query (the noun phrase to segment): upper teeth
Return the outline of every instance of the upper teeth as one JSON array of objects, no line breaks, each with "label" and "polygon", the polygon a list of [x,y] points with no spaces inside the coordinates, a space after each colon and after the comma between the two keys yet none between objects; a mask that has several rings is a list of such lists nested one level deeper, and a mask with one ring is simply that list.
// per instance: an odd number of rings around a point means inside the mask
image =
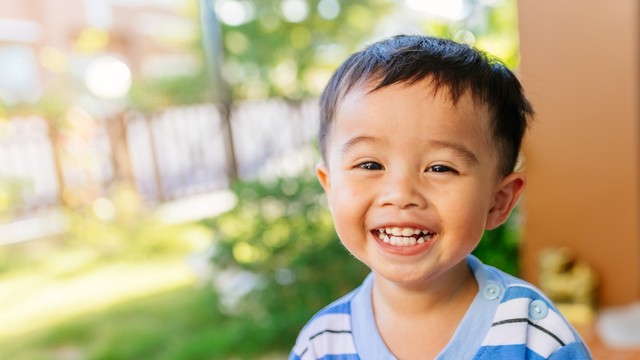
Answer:
[{"label": "upper teeth", "polygon": [[407,228],[395,227],[388,227],[384,228],[377,229],[381,233],[385,233],[390,235],[399,236],[408,236],[424,234],[426,235],[430,233],[426,230],[421,229],[406,227]]},{"label": "upper teeth", "polygon": [[378,237],[386,243],[403,246],[421,244],[432,238],[433,234],[426,230],[408,227],[387,227],[378,229]]}]

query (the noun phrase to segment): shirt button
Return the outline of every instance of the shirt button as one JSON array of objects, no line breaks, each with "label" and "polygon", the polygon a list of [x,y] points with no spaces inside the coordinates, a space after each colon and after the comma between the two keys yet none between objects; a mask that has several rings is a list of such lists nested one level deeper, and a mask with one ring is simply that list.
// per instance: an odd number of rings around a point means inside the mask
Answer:
[{"label": "shirt button", "polygon": [[535,300],[530,303],[529,310],[529,317],[534,320],[539,320],[543,319],[547,316],[548,312],[548,307],[547,305],[544,301],[540,300]]},{"label": "shirt button", "polygon": [[483,297],[488,300],[494,300],[500,297],[502,291],[500,286],[498,284],[494,283],[488,283],[484,288],[482,292]]}]

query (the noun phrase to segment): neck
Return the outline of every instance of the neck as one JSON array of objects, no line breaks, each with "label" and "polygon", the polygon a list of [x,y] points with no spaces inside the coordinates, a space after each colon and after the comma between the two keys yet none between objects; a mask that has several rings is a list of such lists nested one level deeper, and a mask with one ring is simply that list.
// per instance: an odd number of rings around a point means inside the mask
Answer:
[{"label": "neck", "polygon": [[389,281],[374,273],[374,284],[372,293],[374,313],[378,314],[385,313],[400,317],[415,318],[456,308],[462,307],[466,310],[478,291],[477,283],[465,260],[464,260],[436,279],[419,284],[400,284]]}]

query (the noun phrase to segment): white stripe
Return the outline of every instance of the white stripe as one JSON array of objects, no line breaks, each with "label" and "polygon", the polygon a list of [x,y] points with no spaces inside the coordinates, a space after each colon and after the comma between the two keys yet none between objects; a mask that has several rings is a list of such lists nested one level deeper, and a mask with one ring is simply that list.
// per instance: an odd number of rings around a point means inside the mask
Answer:
[{"label": "white stripe", "polygon": [[[327,332],[315,337],[311,342],[308,353],[314,356],[309,359],[318,359],[328,355],[355,354],[356,352],[354,341],[351,333],[329,333]],[[307,359],[306,355],[303,359]]]},{"label": "white stripe", "polygon": [[298,338],[298,341],[294,348],[294,353],[299,354],[309,346],[309,338],[326,330],[341,331],[351,331],[350,315],[342,313],[343,314],[326,314],[314,319],[303,329]]},{"label": "white stripe", "polygon": [[528,323],[526,322],[520,322],[516,323],[508,323],[492,327],[490,329],[482,344],[484,346],[509,345],[525,344],[526,342],[527,329]]},{"label": "white stripe", "polygon": [[539,329],[529,326],[527,340],[527,347],[538,354],[545,358],[546,358],[559,348],[561,347],[560,343],[554,339],[546,333]]},{"label": "white stripe", "polygon": [[560,314],[551,309],[549,309],[548,315],[543,319],[536,321],[531,321],[548,330],[561,339],[562,342],[566,344],[576,341],[575,335],[572,330],[567,324]]},{"label": "white stripe", "polygon": [[494,317],[493,322],[499,322],[504,320],[522,318],[528,318],[529,309],[529,305],[532,299],[528,298],[515,298],[508,301],[499,305],[497,309]]},{"label": "white stripe", "polygon": [[[495,326],[491,328],[482,344],[487,346],[525,344],[529,348],[544,357],[548,357],[562,345],[549,334],[525,322],[507,323]],[[496,323],[516,319],[526,319],[546,330],[557,337],[565,344],[571,343],[576,340],[571,328],[566,323],[562,316],[550,308],[546,318],[539,320],[532,320],[529,316],[529,305],[531,302],[531,298],[515,298],[499,305],[497,309],[493,322]]]},{"label": "white stripe", "polygon": [[[559,314],[550,309],[549,312],[545,318],[538,321],[532,321],[537,325],[545,329],[556,336],[565,344],[571,343],[576,340],[574,335],[570,328],[566,324]],[[528,347],[545,358],[551,355],[556,350],[561,347],[560,343],[549,335],[538,329],[529,329],[529,335],[527,345]]]}]

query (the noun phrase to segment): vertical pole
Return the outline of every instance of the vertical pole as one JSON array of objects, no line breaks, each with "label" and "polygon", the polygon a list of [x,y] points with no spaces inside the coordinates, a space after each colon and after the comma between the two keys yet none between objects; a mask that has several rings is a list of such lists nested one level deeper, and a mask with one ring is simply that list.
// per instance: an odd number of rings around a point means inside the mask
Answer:
[{"label": "vertical pole", "polygon": [[233,132],[231,120],[232,101],[228,85],[222,76],[221,68],[223,59],[222,34],[214,8],[215,0],[199,0],[202,30],[203,32],[203,44],[205,52],[207,65],[213,93],[213,97],[220,111],[224,134],[225,143],[225,147],[227,151],[228,177],[229,181],[237,179],[237,162],[233,138]]},{"label": "vertical pole", "polygon": [[[115,173],[115,180],[128,186],[135,189],[135,181],[133,176],[128,144],[127,139],[127,132],[125,120],[125,114],[122,112],[118,112],[111,118],[107,120],[107,130],[111,146],[112,156]],[[99,185],[104,186],[104,184]]]},{"label": "vertical pole", "polygon": [[155,182],[156,192],[156,201],[163,202],[168,200],[166,193],[164,189],[164,184],[162,180],[162,176],[157,152],[157,144],[155,136],[156,132],[154,130],[155,126],[158,121],[157,114],[152,115],[147,115],[143,116],[148,135],[150,147],[150,152],[153,165],[153,173]]},{"label": "vertical pole", "polygon": [[61,147],[59,134],[57,129],[54,126],[52,121],[47,121],[47,133],[50,144],[53,157],[54,164],[55,177],[58,184],[58,196],[56,200],[59,204],[66,205],[66,184],[64,180],[61,153],[60,147]]}]

